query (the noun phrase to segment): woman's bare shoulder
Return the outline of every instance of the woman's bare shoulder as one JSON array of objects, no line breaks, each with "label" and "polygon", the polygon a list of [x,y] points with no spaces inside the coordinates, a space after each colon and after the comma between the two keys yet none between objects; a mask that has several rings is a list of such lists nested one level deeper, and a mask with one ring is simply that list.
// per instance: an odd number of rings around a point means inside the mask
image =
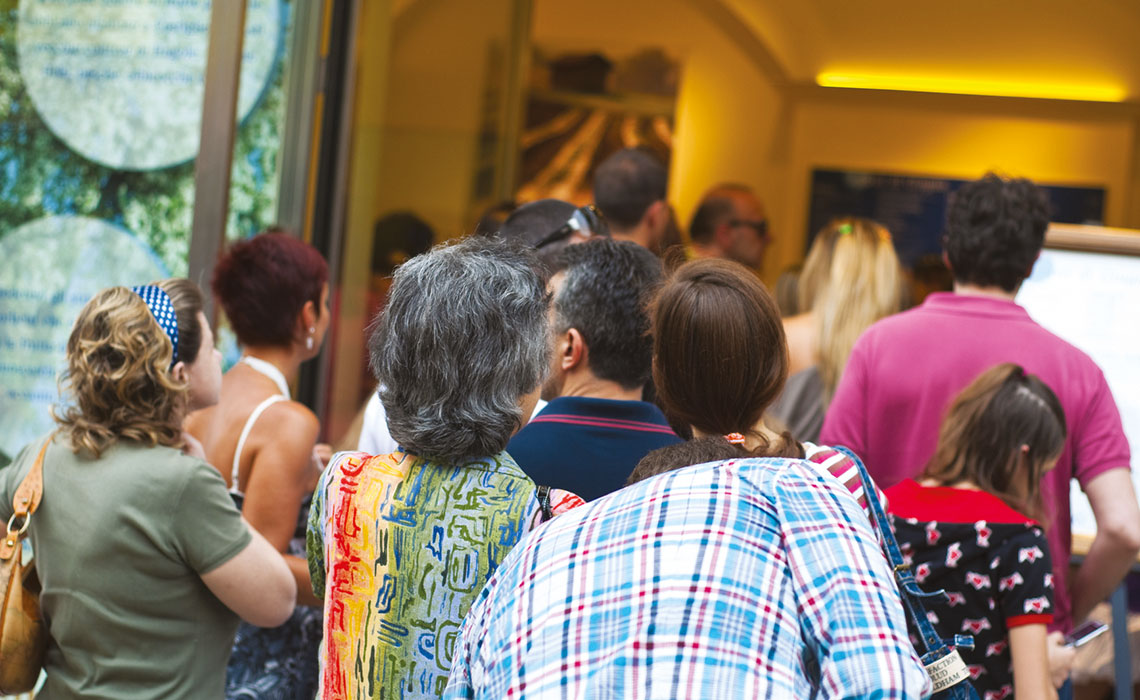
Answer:
[{"label": "woman's bare shoulder", "polygon": [[815,364],[816,345],[817,341],[816,335],[817,331],[814,314],[808,312],[783,319],[783,323],[789,351],[789,374],[794,374]]}]

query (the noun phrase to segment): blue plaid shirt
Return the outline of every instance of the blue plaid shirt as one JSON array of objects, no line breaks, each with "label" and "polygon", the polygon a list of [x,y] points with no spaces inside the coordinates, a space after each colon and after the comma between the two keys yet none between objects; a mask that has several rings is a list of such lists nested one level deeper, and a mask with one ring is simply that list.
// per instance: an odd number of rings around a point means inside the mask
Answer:
[{"label": "blue plaid shirt", "polygon": [[817,698],[919,698],[929,693],[929,680],[908,639],[904,614],[891,573],[866,514],[838,481],[799,459],[743,459],[686,468],[651,478],[556,518],[527,537],[505,559],[468,613],[456,644],[446,698]]}]

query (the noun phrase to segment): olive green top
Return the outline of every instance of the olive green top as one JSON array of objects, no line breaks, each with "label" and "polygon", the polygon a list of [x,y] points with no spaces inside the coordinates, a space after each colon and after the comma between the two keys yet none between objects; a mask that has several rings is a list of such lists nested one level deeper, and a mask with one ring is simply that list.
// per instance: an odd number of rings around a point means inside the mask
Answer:
[{"label": "olive green top", "polygon": [[[126,442],[107,449],[99,460],[74,454],[63,437],[56,437],[45,453],[43,499],[31,522],[29,532],[42,585],[41,610],[48,624],[50,640],[45,663],[47,681],[39,698],[222,698],[226,662],[239,619],[215,597],[199,578],[241,552],[252,539],[218,472],[208,464],[167,447],[146,447]],[[12,497],[43,443],[42,438],[25,448],[12,464],[0,471],[0,515],[5,523],[12,512]]]}]

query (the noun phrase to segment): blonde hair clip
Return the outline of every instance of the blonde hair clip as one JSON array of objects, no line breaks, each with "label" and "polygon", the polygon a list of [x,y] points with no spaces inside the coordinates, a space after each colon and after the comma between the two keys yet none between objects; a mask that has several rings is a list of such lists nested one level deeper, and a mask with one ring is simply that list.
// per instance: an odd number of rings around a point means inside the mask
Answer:
[{"label": "blonde hair clip", "polygon": [[733,432],[724,436],[727,441],[731,444],[738,445],[743,445],[745,442],[745,436],[742,434],[737,432]]}]

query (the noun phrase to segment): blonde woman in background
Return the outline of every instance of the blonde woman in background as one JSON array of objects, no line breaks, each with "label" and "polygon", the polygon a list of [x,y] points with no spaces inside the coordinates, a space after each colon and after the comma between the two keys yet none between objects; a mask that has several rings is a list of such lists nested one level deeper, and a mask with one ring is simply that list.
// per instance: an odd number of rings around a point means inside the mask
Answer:
[{"label": "blonde woman in background", "polygon": [[789,377],[783,393],[768,414],[784,424],[798,440],[814,442],[818,440],[825,412],[856,340],[865,329],[878,320],[901,310],[904,279],[889,231],[872,220],[845,216],[832,221],[817,235],[804,265],[799,284],[799,308],[808,311],[784,320],[789,349]]}]

